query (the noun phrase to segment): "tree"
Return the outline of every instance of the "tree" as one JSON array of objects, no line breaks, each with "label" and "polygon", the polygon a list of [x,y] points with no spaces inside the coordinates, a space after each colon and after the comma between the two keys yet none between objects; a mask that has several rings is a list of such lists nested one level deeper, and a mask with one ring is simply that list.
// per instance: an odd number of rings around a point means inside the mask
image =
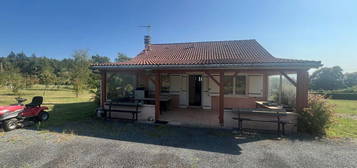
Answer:
[{"label": "tree", "polygon": [[2,72],[1,71],[0,76],[1,79],[0,84],[3,86],[5,86],[11,89],[12,92],[16,95],[17,95],[21,92],[19,91],[25,87],[25,84],[24,79],[21,74],[21,73],[17,72],[19,71],[17,70],[13,69],[15,70]]},{"label": "tree", "polygon": [[129,61],[131,58],[122,53],[119,52],[117,55],[116,59],[115,57],[115,62],[120,62]]},{"label": "tree", "polygon": [[109,63],[110,62],[110,58],[105,56],[101,56],[97,54],[93,56],[92,57],[91,62],[94,63]]},{"label": "tree", "polygon": [[76,94],[76,97],[78,97],[81,91],[82,92],[87,86],[88,80],[90,79],[89,76],[91,72],[89,68],[90,64],[90,62],[88,58],[89,56],[88,51],[84,50],[76,50],[73,55],[74,61],[73,66],[71,69],[71,82],[73,86],[73,88]]},{"label": "tree", "polygon": [[19,94],[20,90],[24,88],[25,86],[23,80],[24,82],[24,80],[21,74],[16,72],[12,73],[10,73],[9,80],[9,85],[11,89],[14,94]]},{"label": "tree", "polygon": [[62,71],[58,73],[58,75],[57,79],[58,85],[70,85],[71,83],[71,72],[68,71],[63,69]]},{"label": "tree", "polygon": [[350,87],[355,86],[357,85],[357,72],[352,72],[354,73],[346,73],[344,76],[344,81],[346,85],[346,86]]},{"label": "tree", "polygon": [[7,73],[5,72],[0,72],[0,87],[6,86],[6,79]]},{"label": "tree", "polygon": [[24,76],[25,82],[25,88],[31,88],[37,81],[38,83],[38,80],[36,76],[26,75]]},{"label": "tree", "polygon": [[53,83],[55,80],[55,76],[52,72],[48,71],[46,71],[44,72],[39,75],[40,83],[45,85],[44,92],[43,91],[43,95],[44,97],[46,93],[46,89],[47,90],[49,85]]},{"label": "tree", "polygon": [[[92,89],[97,88],[99,88],[100,75],[95,73],[90,73],[90,80],[88,80],[88,87]],[[91,57],[91,63],[97,64],[98,63],[108,63],[110,62],[110,58],[105,56],[101,56],[97,54]]]},{"label": "tree", "polygon": [[339,89],[344,87],[344,76],[342,72],[343,71],[339,66],[335,66],[331,68],[325,67],[320,69],[314,72],[311,77],[311,88],[315,90],[332,90]]}]

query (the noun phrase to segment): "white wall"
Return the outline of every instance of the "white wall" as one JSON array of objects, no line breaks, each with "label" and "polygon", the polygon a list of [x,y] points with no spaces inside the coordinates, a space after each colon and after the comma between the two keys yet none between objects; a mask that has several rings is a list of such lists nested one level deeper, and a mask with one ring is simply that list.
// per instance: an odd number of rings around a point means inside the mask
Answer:
[{"label": "white wall", "polygon": [[[188,94],[189,90],[188,85],[189,74],[170,74],[170,94],[175,95],[179,95],[179,107],[184,108],[189,106]],[[246,85],[247,89],[246,91],[246,95],[225,95],[225,97],[229,96],[230,97],[245,97],[243,96],[250,97],[263,97],[263,81],[264,79],[262,74],[242,74],[237,75],[246,75]],[[202,84],[202,108],[207,109],[211,109],[212,104],[211,103],[211,96],[219,96],[219,87],[208,75],[204,74],[202,76],[203,79]],[[220,82],[218,74],[211,74],[218,82]],[[233,73],[227,73],[224,75],[233,75]]]}]

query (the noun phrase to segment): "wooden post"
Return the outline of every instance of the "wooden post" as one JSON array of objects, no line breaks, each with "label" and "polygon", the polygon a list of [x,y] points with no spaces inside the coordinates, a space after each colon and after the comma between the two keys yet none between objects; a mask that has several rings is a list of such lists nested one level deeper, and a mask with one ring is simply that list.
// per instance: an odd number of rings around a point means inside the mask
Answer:
[{"label": "wooden post", "polygon": [[280,73],[279,84],[279,103],[281,106],[282,102],[282,90],[283,92],[282,83],[282,76]]},{"label": "wooden post", "polygon": [[161,85],[160,72],[156,72],[155,85],[155,120],[159,120],[160,116],[160,99]]},{"label": "wooden post", "polygon": [[139,88],[140,80],[139,82],[140,75],[138,71],[135,73],[135,82],[134,91],[138,86]]},{"label": "wooden post", "polygon": [[268,82],[269,78],[268,80],[268,75],[265,71],[263,74],[263,99],[266,101],[268,98],[268,88],[269,90],[268,86]]},{"label": "wooden post", "polygon": [[107,71],[106,73],[105,71],[101,73],[101,80],[100,89],[101,93],[100,98],[100,105],[103,109],[104,108],[104,104],[107,99]]},{"label": "wooden post", "polygon": [[303,109],[307,107],[308,103],[308,91],[309,75],[307,71],[308,70],[301,70],[297,71],[297,79],[296,96],[296,108],[297,112],[301,112]]},{"label": "wooden post", "polygon": [[223,83],[224,79],[224,71],[221,71],[220,74],[219,91],[219,122],[222,126],[224,123],[224,81]]}]

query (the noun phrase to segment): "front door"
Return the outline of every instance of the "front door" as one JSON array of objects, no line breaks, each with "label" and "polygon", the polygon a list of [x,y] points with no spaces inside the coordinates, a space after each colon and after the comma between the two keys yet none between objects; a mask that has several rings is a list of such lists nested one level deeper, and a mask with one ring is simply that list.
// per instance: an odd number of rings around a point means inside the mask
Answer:
[{"label": "front door", "polygon": [[189,105],[192,106],[201,106],[202,90],[202,76],[200,75],[190,75],[189,78]]}]

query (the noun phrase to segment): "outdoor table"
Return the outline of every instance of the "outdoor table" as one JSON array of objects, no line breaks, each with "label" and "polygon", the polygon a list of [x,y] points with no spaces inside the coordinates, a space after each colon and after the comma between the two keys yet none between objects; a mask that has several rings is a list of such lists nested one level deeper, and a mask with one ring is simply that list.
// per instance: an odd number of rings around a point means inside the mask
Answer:
[{"label": "outdoor table", "polygon": [[[272,110],[270,109],[248,109],[238,108],[236,109],[232,109],[232,110],[233,113],[237,113],[238,117],[239,118],[232,118],[238,120],[238,128],[241,132],[242,130],[242,124],[243,120],[261,122],[268,122],[277,123],[277,128],[278,136],[280,136],[281,129],[280,126],[281,124],[283,127],[283,135],[285,131],[285,123],[281,121],[281,118],[279,117],[286,116],[287,114],[287,112],[283,109]],[[241,114],[253,115],[262,116],[269,116],[276,117],[277,119],[277,121],[267,120],[258,120],[243,118],[241,118]]]},{"label": "outdoor table", "polygon": [[[110,101],[110,100],[106,102],[105,101],[105,105],[109,106],[108,107],[108,109],[104,108],[105,116],[105,118],[107,118],[107,114],[109,111],[109,119],[113,118],[111,116],[112,111],[113,112],[120,113],[131,113],[132,115],[132,121],[137,120],[138,120],[138,113],[142,112],[139,109],[139,107],[142,105],[138,102],[118,102]],[[134,107],[134,109],[129,109],[131,110],[125,109],[114,109],[111,107]]]},{"label": "outdoor table", "polygon": [[282,106],[274,105],[270,105],[268,101],[256,101],[256,103],[257,107],[261,107],[273,110],[279,110],[283,109]]},{"label": "outdoor table", "polygon": [[[168,110],[170,101],[171,101],[171,97],[167,96],[160,96],[160,102],[163,102],[163,107],[160,106],[160,108],[163,108],[163,110]],[[151,98],[145,97],[147,98],[135,98],[135,100],[146,102],[153,102],[153,104],[155,104],[154,101],[155,103],[156,99],[155,97],[149,97]],[[160,111],[161,113],[161,110]]]}]

